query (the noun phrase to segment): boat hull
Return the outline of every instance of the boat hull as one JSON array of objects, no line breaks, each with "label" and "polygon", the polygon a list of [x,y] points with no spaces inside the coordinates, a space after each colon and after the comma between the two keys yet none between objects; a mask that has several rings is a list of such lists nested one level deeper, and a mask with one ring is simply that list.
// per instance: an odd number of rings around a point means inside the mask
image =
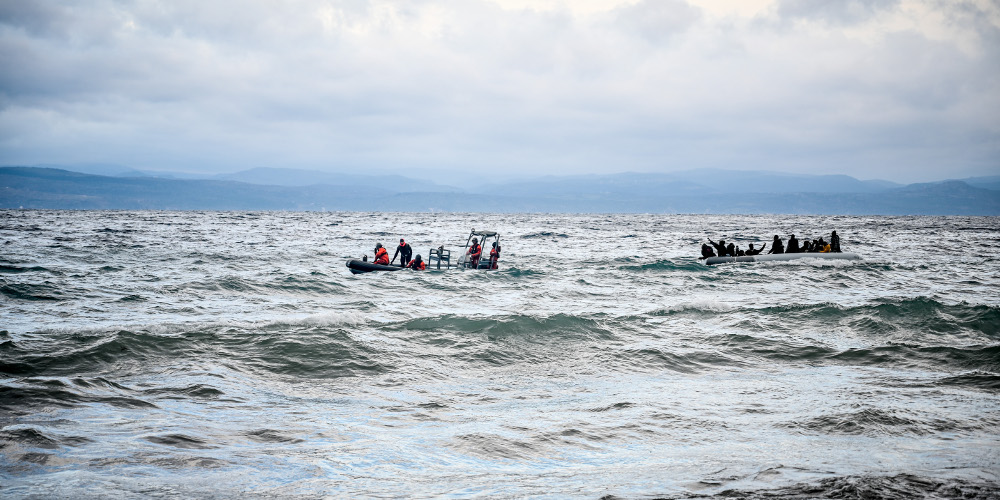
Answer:
[{"label": "boat hull", "polygon": [[843,260],[860,260],[861,258],[857,253],[845,252],[843,253],[801,253],[779,254],[768,254],[753,256],[727,257],[710,257],[704,260],[706,265],[713,265],[725,263],[744,262],[754,262],[785,261],[801,259]]},{"label": "boat hull", "polygon": [[353,259],[346,262],[346,266],[350,269],[353,274],[359,274],[378,271],[398,271],[405,268],[401,267],[376,264],[369,262]]}]

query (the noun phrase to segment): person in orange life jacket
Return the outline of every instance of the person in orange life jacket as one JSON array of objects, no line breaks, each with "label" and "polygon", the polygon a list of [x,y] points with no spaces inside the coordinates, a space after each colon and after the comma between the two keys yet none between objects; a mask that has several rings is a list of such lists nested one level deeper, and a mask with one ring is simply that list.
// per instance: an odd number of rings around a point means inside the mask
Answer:
[{"label": "person in orange life jacket", "polygon": [[469,266],[473,268],[478,268],[478,266],[482,251],[482,247],[479,245],[477,237],[472,239],[472,244],[469,249],[468,253],[469,259]]},{"label": "person in orange life jacket", "polygon": [[490,266],[489,269],[498,269],[497,261],[498,261],[500,251],[500,247],[498,246],[497,242],[493,242],[491,251],[490,252],[490,258],[489,262]]},{"label": "person in orange life jacket", "polygon": [[415,258],[405,267],[415,270],[425,270],[426,267],[424,263],[420,254],[417,254]]},{"label": "person in orange life jacket", "polygon": [[397,255],[401,255],[401,262],[400,267],[405,267],[409,264],[412,253],[412,249],[408,243],[406,243],[401,237],[399,245],[396,250],[389,264],[394,263]]},{"label": "person in orange life jacket", "polygon": [[387,252],[381,243],[377,243],[375,250],[375,254],[374,263],[381,265],[389,265],[389,260]]}]

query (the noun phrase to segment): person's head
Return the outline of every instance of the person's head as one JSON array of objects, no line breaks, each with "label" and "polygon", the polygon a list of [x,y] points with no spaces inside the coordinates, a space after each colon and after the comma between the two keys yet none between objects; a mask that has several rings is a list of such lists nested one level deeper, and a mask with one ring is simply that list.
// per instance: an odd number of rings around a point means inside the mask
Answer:
[{"label": "person's head", "polygon": [[780,239],[778,235],[774,235],[774,240],[778,240]]},{"label": "person's head", "polygon": [[831,232],[832,236],[836,236],[837,234],[836,230],[835,230]]},{"label": "person's head", "polygon": [[754,249],[754,245],[755,244],[751,243],[748,245],[749,249],[753,250]]},{"label": "person's head", "polygon": [[420,262],[422,261],[422,258],[420,254],[417,254],[415,258],[415,261]]},{"label": "person's head", "polygon": [[404,239],[402,237],[399,241],[400,246],[401,245],[404,245],[405,243]]},{"label": "person's head", "polygon": [[497,242],[493,242],[492,245],[493,248],[496,248],[497,246]]},{"label": "person's head", "polygon": [[473,238],[472,241],[473,244],[478,244],[478,240],[477,238]]},{"label": "person's head", "polygon": [[727,245],[726,244],[725,240],[720,239],[720,240],[719,244],[725,246],[723,245]]},{"label": "person's head", "polygon": [[383,246],[381,243],[377,243],[375,248],[376,250],[384,247]]},{"label": "person's head", "polygon": [[790,238],[795,238],[795,236],[796,235],[792,234],[791,233]]}]

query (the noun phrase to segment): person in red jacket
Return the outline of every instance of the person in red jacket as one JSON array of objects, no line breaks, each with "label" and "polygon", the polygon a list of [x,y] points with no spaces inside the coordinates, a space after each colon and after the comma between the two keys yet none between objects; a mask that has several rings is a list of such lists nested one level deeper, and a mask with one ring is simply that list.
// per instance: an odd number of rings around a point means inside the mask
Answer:
[{"label": "person in red jacket", "polygon": [[389,258],[387,252],[381,243],[377,243],[375,250],[375,254],[374,263],[381,265],[389,265]]},{"label": "person in red jacket", "polygon": [[405,267],[415,270],[425,270],[426,267],[424,263],[420,254],[417,254],[415,258]]},{"label": "person in red jacket", "polygon": [[491,251],[490,252],[489,259],[490,269],[498,269],[497,261],[498,261],[500,251],[500,247],[497,242],[493,242]]},{"label": "person in red jacket", "polygon": [[477,238],[473,238],[472,243],[468,251],[469,261],[469,266],[472,268],[477,269],[478,267],[482,252],[482,248],[479,244]]}]

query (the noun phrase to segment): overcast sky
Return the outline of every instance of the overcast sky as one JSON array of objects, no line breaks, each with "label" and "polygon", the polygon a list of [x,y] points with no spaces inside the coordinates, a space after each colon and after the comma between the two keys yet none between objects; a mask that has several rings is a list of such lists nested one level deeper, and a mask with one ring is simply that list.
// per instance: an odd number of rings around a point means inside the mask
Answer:
[{"label": "overcast sky", "polygon": [[906,182],[1000,174],[1000,2],[993,0],[641,0],[291,0],[184,0],[88,1],[0,0],[0,164],[113,163],[137,168],[221,173],[262,166],[364,172],[463,170],[472,175],[674,171],[706,167],[849,175]]}]

